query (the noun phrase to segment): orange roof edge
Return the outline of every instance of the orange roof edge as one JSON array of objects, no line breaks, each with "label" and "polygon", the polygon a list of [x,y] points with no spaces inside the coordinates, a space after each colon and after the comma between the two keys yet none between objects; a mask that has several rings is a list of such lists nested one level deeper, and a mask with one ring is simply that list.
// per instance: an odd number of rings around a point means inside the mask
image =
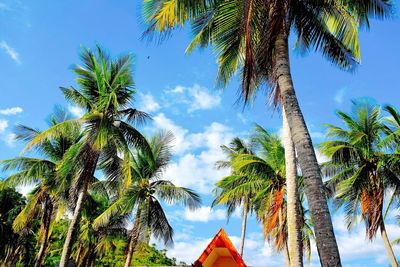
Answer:
[{"label": "orange roof edge", "polygon": [[233,258],[239,267],[247,267],[242,258],[234,246],[226,233],[223,228],[221,228],[200,256],[193,265],[195,267],[202,267],[202,265],[210,254],[214,248],[220,247],[224,247],[228,249]]}]

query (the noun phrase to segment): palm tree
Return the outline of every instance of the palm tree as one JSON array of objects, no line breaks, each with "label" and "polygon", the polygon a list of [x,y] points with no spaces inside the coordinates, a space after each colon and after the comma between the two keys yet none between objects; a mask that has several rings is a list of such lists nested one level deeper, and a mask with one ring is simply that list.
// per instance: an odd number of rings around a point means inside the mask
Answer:
[{"label": "palm tree", "polygon": [[240,173],[252,178],[251,181],[258,181],[262,187],[258,189],[253,201],[257,212],[258,219],[263,223],[264,231],[264,236],[270,240],[273,238],[276,247],[278,251],[284,251],[286,265],[289,266],[290,260],[288,255],[286,235],[286,210],[285,199],[285,162],[284,149],[277,135],[272,135],[260,126],[256,125],[256,135],[253,140],[259,146],[259,155],[242,153],[235,157],[233,161],[233,168]]},{"label": "palm tree", "polygon": [[216,188],[212,191],[216,196],[211,206],[220,205],[225,205],[227,209],[227,217],[230,218],[235,209],[243,205],[242,226],[239,252],[242,257],[243,255],[248,212],[252,210],[251,198],[258,192],[251,187],[246,187],[247,177],[241,175],[232,168],[232,161],[235,156],[242,153],[253,154],[251,147],[240,138],[236,137],[230,142],[229,146],[220,146],[227,156],[227,160],[218,161],[215,166],[219,169],[224,168],[231,168],[231,174],[223,178],[215,184]]},{"label": "palm tree", "polygon": [[[289,215],[287,212],[287,193],[286,156],[284,155],[286,151],[283,147],[279,137],[276,135],[272,135],[259,125],[257,125],[255,134],[252,142],[257,150],[258,154],[241,153],[234,156],[232,160],[232,168],[243,177],[247,177],[242,186],[245,188],[252,188],[256,192],[251,201],[258,218],[262,222],[264,229],[264,236],[269,240],[274,242],[274,246],[278,252],[283,250],[287,267],[293,264],[289,254],[287,242],[288,240],[288,223],[287,219]],[[313,236],[306,210],[303,205],[299,205],[298,210],[294,211],[299,217],[299,237],[300,241],[298,247],[302,262],[303,249],[306,252],[309,260],[311,255],[310,240]],[[296,197],[298,203],[302,203],[303,191],[299,189],[299,193]],[[296,174],[296,183],[300,183],[295,187],[303,188],[302,181]]]},{"label": "palm tree", "polygon": [[168,132],[161,132],[151,138],[148,142],[149,150],[138,149],[131,154],[126,153],[123,159],[117,159],[123,167],[115,172],[106,172],[111,176],[120,176],[124,181],[120,195],[114,203],[94,221],[94,227],[97,228],[106,224],[112,218],[116,215],[128,215],[135,211],[133,229],[129,232],[129,237],[125,267],[129,267],[131,263],[132,257],[139,242],[145,240],[149,229],[156,239],[162,239],[166,245],[172,242],[173,230],[168,221],[159,200],[165,201],[168,203],[178,203],[187,206],[191,209],[197,208],[200,204],[200,197],[190,189],[176,186],[170,181],[162,179],[163,173],[171,160],[171,142],[174,140],[172,134]]},{"label": "palm tree", "polygon": [[132,75],[132,59],[130,55],[122,56],[114,60],[103,50],[98,45],[95,53],[85,48],[82,50],[81,57],[83,65],[74,66],[73,70],[77,76],[76,81],[80,88],[61,88],[65,97],[75,105],[83,109],[86,113],[80,118],[65,121],[50,128],[38,135],[27,145],[26,150],[30,149],[33,145],[42,143],[49,138],[78,127],[82,127],[84,134],[83,140],[68,150],[58,168],[59,175],[63,176],[72,173],[76,174],[70,193],[70,201],[76,205],[70,222],[61,257],[60,267],[65,267],[69,261],[71,250],[79,224],[81,211],[90,185],[95,181],[94,174],[99,160],[104,161],[118,153],[124,153],[131,147],[139,147],[143,149],[148,149],[146,140],[141,134],[131,123],[141,124],[149,115],[129,106],[135,93]]},{"label": "palm tree", "polygon": [[335,193],[335,199],[338,206],[344,206],[349,230],[354,223],[359,212],[366,225],[366,237],[372,241],[379,229],[392,266],[397,266],[395,255],[387,236],[383,214],[383,202],[388,190],[395,190],[399,188],[398,167],[393,168],[390,152],[382,146],[384,126],[382,120],[380,107],[364,102],[354,103],[354,114],[347,114],[340,111],[336,112],[345,125],[343,128],[335,125],[327,125],[327,137],[333,138],[320,144],[321,151],[331,160],[323,164],[323,170],[329,178],[327,185],[330,190]]},{"label": "palm tree", "polygon": [[72,254],[75,258],[75,261],[78,266],[88,267],[95,266],[95,262],[101,258],[106,253],[112,250],[112,249],[118,241],[126,235],[125,221],[125,217],[121,216],[114,216],[106,226],[95,229],[93,227],[93,221],[111,205],[112,203],[108,196],[95,192],[91,192],[87,199],[83,210],[80,230],[78,236],[78,240]]},{"label": "palm tree", "polygon": [[[38,236],[38,240],[40,247],[36,257],[35,267],[42,265],[51,231],[51,226],[58,208],[62,210],[66,203],[65,198],[71,179],[65,180],[61,180],[57,173],[57,166],[68,149],[80,141],[81,135],[79,128],[77,128],[73,131],[65,132],[44,141],[39,144],[34,148],[43,156],[42,158],[22,157],[18,157],[1,161],[0,163],[3,167],[3,171],[18,171],[4,180],[9,186],[13,186],[31,184],[37,184],[29,196],[27,203],[15,219],[13,223],[13,227],[14,231],[18,232],[31,225],[37,214],[38,210],[41,210],[41,215],[40,230]],[[28,142],[40,134],[41,131],[20,124],[17,128],[16,139]],[[61,109],[56,109],[55,114],[51,117],[50,126],[54,126],[70,118],[68,113]]]},{"label": "palm tree", "polygon": [[382,17],[389,13],[390,6],[388,0],[372,1],[305,1],[301,0],[293,1],[282,0],[268,1],[241,0],[229,1],[194,1],[172,0],[145,1],[145,20],[150,26],[147,32],[159,31],[164,32],[182,25],[187,21],[191,22],[195,37],[188,48],[189,53],[195,46],[204,47],[210,44],[215,48],[219,64],[217,82],[224,86],[240,68],[242,76],[242,96],[246,103],[263,84],[273,89],[274,99],[281,103],[286,113],[289,127],[292,133],[292,138],[298,153],[299,163],[303,173],[306,192],[312,216],[315,222],[317,246],[322,266],[341,266],[340,258],[325,196],[319,167],[313,148],[312,142],[296,97],[290,71],[288,42],[290,33],[297,33],[296,45],[303,50],[318,49],[331,61],[344,68],[351,68],[359,55],[357,23],[368,25],[368,16]]},{"label": "palm tree", "polygon": [[301,216],[299,212],[301,209],[301,204],[299,198],[299,194],[297,176],[298,178],[297,170],[296,153],[285,111],[286,110],[282,109],[283,127],[283,137],[282,139],[285,152],[284,151],[285,157],[286,185],[287,207],[287,233],[288,252],[291,266],[303,267],[302,247],[301,222]]}]

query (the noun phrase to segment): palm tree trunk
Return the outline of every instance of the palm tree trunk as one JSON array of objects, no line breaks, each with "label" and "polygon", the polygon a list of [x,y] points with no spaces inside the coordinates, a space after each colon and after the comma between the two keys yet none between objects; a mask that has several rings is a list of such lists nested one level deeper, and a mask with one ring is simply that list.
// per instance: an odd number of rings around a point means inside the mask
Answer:
[{"label": "palm tree trunk", "polygon": [[138,243],[139,231],[139,222],[141,214],[141,210],[138,206],[135,217],[134,225],[130,233],[130,242],[129,242],[127,255],[124,267],[130,267],[134,252]]},{"label": "palm tree trunk", "polygon": [[286,183],[287,205],[287,213],[288,235],[288,247],[290,262],[290,266],[295,267],[302,267],[303,265],[302,245],[301,238],[300,225],[299,202],[297,182],[297,172],[295,150],[286,116],[285,109],[282,107],[283,127],[283,141],[285,152]]},{"label": "palm tree trunk", "polygon": [[395,256],[390,242],[388,238],[384,222],[385,221],[381,220],[380,228],[381,232],[381,234],[384,244],[385,248],[387,251],[391,265],[393,267],[398,267],[397,261]]},{"label": "palm tree trunk", "polygon": [[78,181],[82,181],[82,185],[78,192],[78,197],[77,201],[71,222],[70,222],[66,238],[64,244],[60,262],[59,267],[66,267],[70,258],[72,247],[75,240],[75,235],[78,229],[79,225],[81,212],[83,208],[84,200],[86,198],[89,182],[92,178],[96,169],[97,164],[99,156],[99,152],[92,149],[91,151],[88,151],[86,155],[87,161],[84,169],[79,175]]},{"label": "palm tree trunk", "polygon": [[66,238],[64,244],[62,253],[59,267],[64,267],[68,266],[68,262],[70,257],[71,252],[73,243],[74,243],[75,235],[78,229],[80,218],[81,212],[83,208],[83,202],[86,197],[87,193],[87,185],[79,191],[78,198],[75,208],[71,222],[70,222]]},{"label": "palm tree trunk", "polygon": [[275,72],[282,100],[282,105],[285,109],[290,130],[295,147],[298,154],[298,159],[304,180],[305,190],[315,230],[316,240],[321,266],[326,267],[337,266],[341,266],[340,256],[333,229],[333,227],[322,181],[320,170],[314,150],[311,138],[307,128],[299,105],[296,96],[292,81],[290,69],[288,46],[288,34],[280,33],[277,37],[275,44]]},{"label": "palm tree trunk", "polygon": [[49,238],[50,226],[52,217],[53,207],[52,203],[51,202],[50,196],[46,196],[46,197],[43,209],[43,213],[42,222],[41,224],[43,228],[43,236],[41,245],[38,253],[36,259],[34,266],[38,267],[42,266],[42,264],[45,254],[45,252],[47,248]]},{"label": "palm tree trunk", "polygon": [[240,255],[243,257],[244,246],[246,230],[247,222],[247,218],[249,207],[249,198],[246,196],[244,199],[243,211],[242,224],[242,228],[240,246]]}]

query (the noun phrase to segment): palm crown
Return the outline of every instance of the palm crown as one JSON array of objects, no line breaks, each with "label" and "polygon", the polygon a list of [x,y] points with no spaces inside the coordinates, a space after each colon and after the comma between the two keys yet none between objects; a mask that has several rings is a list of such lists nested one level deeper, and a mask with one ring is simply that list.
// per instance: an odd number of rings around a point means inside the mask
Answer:
[{"label": "palm crown", "polygon": [[219,67],[217,80],[220,85],[226,85],[235,73],[239,70],[242,76],[242,94],[246,103],[262,83],[275,86],[277,73],[273,71],[276,61],[274,57],[275,41],[279,34],[288,35],[292,33],[296,35],[296,47],[301,51],[318,50],[331,61],[342,68],[351,69],[360,58],[360,52],[358,40],[358,28],[360,24],[369,25],[368,14],[378,17],[387,16],[390,11],[389,1],[307,1],[299,0],[290,2],[281,0],[269,2],[253,0],[247,1],[242,0],[228,1],[219,0],[211,1],[187,1],[177,0],[161,1],[144,1],[144,13],[145,21],[150,25],[146,33],[156,31],[167,34],[170,30],[187,22],[191,23],[194,38],[186,50],[190,52],[196,47],[212,46],[218,59]]},{"label": "palm crown", "polygon": [[[149,230],[156,239],[162,239],[166,245],[172,243],[173,229],[169,223],[159,200],[172,204],[176,203],[184,205],[192,209],[198,207],[200,203],[200,198],[196,193],[189,189],[176,186],[170,181],[162,179],[164,172],[172,157],[171,150],[172,134],[168,132],[161,132],[148,140],[149,150],[144,149],[135,151],[131,154],[126,154],[123,159],[119,159],[123,174],[122,178],[126,181],[120,185],[125,187],[118,199],[104,212],[94,221],[94,226],[99,227],[107,223],[115,214],[128,215],[136,210],[133,228],[130,235],[130,242],[128,256],[126,265],[129,266],[133,254],[138,243],[145,240]],[[117,174],[108,173],[113,176]]]},{"label": "palm crown", "polygon": [[328,125],[327,136],[334,139],[321,143],[320,147],[324,154],[328,156],[331,160],[323,164],[324,173],[331,177],[327,183],[328,188],[336,193],[335,198],[338,205],[344,205],[347,216],[346,217],[349,228],[351,226],[360,212],[366,224],[366,233],[368,238],[372,239],[383,222],[383,201],[388,189],[395,189],[399,188],[399,184],[395,169],[396,167],[390,160],[394,157],[387,152],[389,152],[384,145],[385,138],[384,133],[385,126],[384,126],[380,108],[376,106],[367,103],[355,103],[356,112],[353,116],[340,111],[336,114],[344,121],[346,128],[332,125]]},{"label": "palm crown", "polygon": [[68,132],[77,128],[82,128],[83,134],[82,141],[71,147],[64,155],[57,169],[59,176],[75,175],[70,191],[70,199],[75,205],[72,223],[70,224],[61,259],[60,266],[67,266],[72,246],[72,240],[76,232],[84,199],[87,195],[87,189],[95,182],[94,174],[99,162],[104,162],[109,160],[118,153],[127,153],[131,147],[138,147],[145,150],[150,148],[142,134],[130,123],[142,123],[149,116],[145,113],[129,107],[134,93],[132,73],[132,59],[130,55],[120,57],[114,60],[102,49],[98,47],[95,53],[86,48],[82,50],[81,57],[83,64],[75,66],[73,70],[77,76],[76,81],[80,88],[61,88],[66,98],[79,107],[83,108],[86,112],[81,118],[68,120],[51,127],[33,138],[27,146],[26,150],[37,144],[41,144],[47,139],[58,135],[63,132]]},{"label": "palm crown", "polygon": [[[44,254],[54,218],[56,213],[62,215],[68,203],[68,190],[72,180],[72,175],[60,176],[57,170],[59,165],[62,160],[65,153],[72,147],[79,143],[82,137],[82,134],[78,126],[70,131],[61,133],[45,140],[35,146],[36,150],[43,156],[42,158],[22,157],[18,157],[0,162],[4,171],[14,170],[16,172],[6,179],[6,183],[10,186],[32,184],[36,185],[28,197],[28,202],[13,222],[13,227],[15,231],[19,231],[31,224],[38,212],[40,211],[42,217],[39,238],[41,242],[41,247],[38,253],[35,266],[40,265],[43,259]],[[41,131],[20,124],[17,128],[17,139],[29,142],[41,134]],[[64,110],[56,108],[50,120],[50,125],[55,126],[69,119],[70,115]]]}]

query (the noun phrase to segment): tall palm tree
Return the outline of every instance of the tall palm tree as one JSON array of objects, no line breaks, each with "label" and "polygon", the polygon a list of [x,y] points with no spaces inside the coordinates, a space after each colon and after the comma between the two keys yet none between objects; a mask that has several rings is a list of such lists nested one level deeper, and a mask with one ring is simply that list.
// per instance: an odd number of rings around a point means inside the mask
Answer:
[{"label": "tall palm tree", "polygon": [[282,140],[285,152],[284,151],[285,157],[286,185],[287,207],[287,233],[288,252],[291,266],[303,267],[302,239],[301,229],[301,213],[300,215],[301,206],[298,187],[298,181],[296,153],[285,111],[286,110],[282,109],[283,127],[283,135]]},{"label": "tall palm tree", "polygon": [[383,215],[383,202],[388,190],[395,190],[399,188],[398,167],[392,164],[390,152],[382,146],[384,126],[382,120],[380,107],[364,102],[354,102],[354,114],[349,114],[339,111],[337,113],[339,117],[344,123],[346,127],[341,127],[333,125],[327,125],[327,137],[333,139],[320,143],[321,151],[331,160],[323,164],[323,170],[330,179],[327,183],[328,188],[334,192],[337,205],[344,206],[348,228],[352,226],[360,213],[366,227],[366,237],[372,241],[379,229],[392,266],[397,266],[397,262],[387,235]]},{"label": "tall palm tree", "polygon": [[[31,184],[37,184],[29,196],[27,203],[15,219],[13,223],[13,227],[14,231],[18,232],[27,227],[35,220],[38,210],[41,212],[41,219],[38,240],[40,247],[35,260],[35,267],[41,266],[43,261],[48,243],[49,236],[51,232],[51,224],[54,219],[58,209],[62,210],[66,203],[65,198],[71,179],[63,180],[57,175],[57,166],[68,149],[79,142],[82,136],[78,127],[74,131],[64,132],[42,142],[35,147],[38,152],[43,156],[42,158],[24,157],[18,157],[1,161],[0,164],[3,167],[3,171],[17,171],[5,180],[8,185],[13,186]],[[16,139],[28,142],[41,133],[41,131],[20,124],[17,128]],[[65,110],[57,109],[51,119],[50,126],[54,126],[68,119],[69,115]]]},{"label": "tall palm tree", "polygon": [[290,71],[288,42],[290,33],[297,34],[297,46],[303,50],[318,49],[331,61],[344,68],[351,68],[359,55],[357,23],[368,25],[368,16],[382,17],[389,13],[390,6],[388,0],[371,1],[353,0],[334,1],[324,0],[319,1],[287,0],[261,1],[252,0],[246,1],[241,0],[229,1],[218,0],[214,1],[154,0],[145,2],[144,12],[146,21],[150,26],[147,32],[159,31],[164,32],[182,25],[187,21],[191,22],[195,37],[188,48],[189,53],[195,46],[204,47],[210,44],[215,48],[219,64],[217,81],[224,86],[240,68],[242,76],[242,96],[246,103],[263,84],[273,89],[274,98],[281,103],[286,113],[294,144],[297,149],[300,167],[303,173],[306,192],[312,216],[315,222],[316,238],[321,264],[325,266],[341,266],[340,258],[325,196],[319,167],[308,130],[296,97]]},{"label": "tall palm tree", "polygon": [[61,88],[66,99],[84,110],[85,114],[80,118],[65,121],[50,128],[38,135],[27,145],[26,150],[30,149],[33,145],[42,143],[49,138],[78,127],[82,127],[84,134],[83,140],[68,150],[58,168],[59,175],[76,174],[70,194],[70,200],[75,206],[61,256],[60,267],[65,267],[68,263],[80,220],[80,216],[89,186],[95,181],[94,174],[99,160],[103,161],[118,153],[124,153],[131,147],[139,147],[143,149],[148,149],[146,140],[141,134],[131,123],[140,124],[148,118],[147,114],[130,107],[135,93],[132,71],[132,58],[130,54],[113,59],[103,50],[98,45],[95,53],[85,48],[81,52],[82,65],[75,66],[73,70],[77,76],[76,81],[79,87]]},{"label": "tall palm tree", "polygon": [[251,187],[246,187],[247,178],[234,170],[232,167],[232,161],[236,155],[243,153],[253,154],[251,147],[243,140],[237,137],[230,142],[229,146],[222,145],[221,148],[227,156],[227,160],[218,161],[215,166],[220,169],[223,168],[231,168],[231,174],[223,178],[215,184],[216,188],[212,191],[216,196],[211,206],[220,205],[225,205],[227,209],[228,220],[237,207],[243,206],[242,224],[240,245],[239,252],[241,256],[243,256],[248,214],[252,209],[251,199],[256,193],[258,191]]},{"label": "tall palm tree", "polygon": [[172,242],[173,230],[167,219],[159,200],[162,200],[172,204],[177,203],[187,206],[191,209],[197,208],[200,204],[200,198],[196,193],[189,189],[182,187],[175,186],[172,182],[161,178],[172,157],[171,150],[171,144],[173,140],[172,134],[168,132],[161,132],[148,140],[149,150],[137,150],[130,154],[125,154],[123,159],[118,159],[123,169],[107,173],[112,176],[120,176],[124,181],[120,195],[114,203],[94,221],[94,228],[100,227],[108,222],[116,215],[128,215],[135,211],[133,227],[129,234],[129,238],[126,261],[124,266],[129,267],[134,253],[138,243],[147,239],[149,229],[156,239],[162,239],[166,245]]}]

